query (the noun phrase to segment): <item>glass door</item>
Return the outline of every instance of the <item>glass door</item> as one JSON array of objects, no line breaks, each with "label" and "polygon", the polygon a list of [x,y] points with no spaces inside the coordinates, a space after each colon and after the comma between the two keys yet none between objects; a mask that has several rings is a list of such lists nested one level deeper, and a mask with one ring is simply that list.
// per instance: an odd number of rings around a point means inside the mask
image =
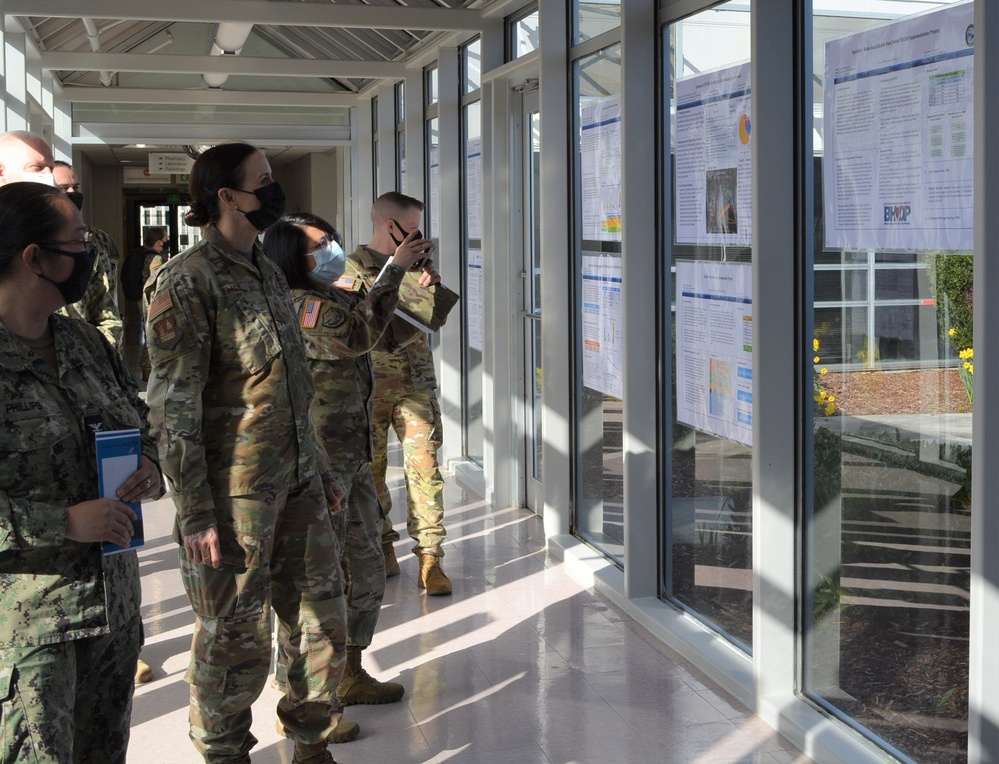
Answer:
[{"label": "glass door", "polygon": [[522,178],[522,298],[523,360],[524,364],[522,422],[527,507],[533,511],[539,511],[543,502],[543,485],[542,392],[543,373],[541,363],[541,284],[539,192],[540,188],[540,111],[538,90],[522,94],[521,120],[520,163]]}]

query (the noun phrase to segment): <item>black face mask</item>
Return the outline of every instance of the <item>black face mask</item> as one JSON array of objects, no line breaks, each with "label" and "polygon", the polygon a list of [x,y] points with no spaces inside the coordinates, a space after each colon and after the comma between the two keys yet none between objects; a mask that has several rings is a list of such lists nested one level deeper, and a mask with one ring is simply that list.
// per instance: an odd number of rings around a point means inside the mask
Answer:
[{"label": "black face mask", "polygon": [[57,288],[67,304],[75,303],[82,299],[85,294],[94,271],[94,266],[96,259],[96,250],[91,246],[81,252],[68,252],[38,244],[43,250],[63,256],[73,257],[74,263],[73,271],[63,282],[56,282],[42,274],[38,276],[51,283]]},{"label": "black face mask", "polygon": [[250,192],[240,189],[234,189],[242,193],[252,193],[259,200],[261,205],[260,209],[247,212],[241,210],[250,224],[261,233],[278,221],[284,213],[286,196],[279,183],[274,182]]},{"label": "black face mask", "polygon": [[[396,247],[400,246],[405,238],[409,234],[396,220],[392,221],[395,225],[403,234],[403,239],[397,239],[390,231],[389,235]],[[420,268],[424,266],[429,258],[420,258],[413,263],[412,268]],[[425,238],[421,231],[417,229],[413,238],[413,241],[419,240]],[[430,250],[425,250],[420,254],[425,254]]]},{"label": "black face mask", "polygon": [[84,196],[82,192],[76,191],[69,191],[65,193],[69,199],[74,203],[78,210],[82,211],[84,202]]}]

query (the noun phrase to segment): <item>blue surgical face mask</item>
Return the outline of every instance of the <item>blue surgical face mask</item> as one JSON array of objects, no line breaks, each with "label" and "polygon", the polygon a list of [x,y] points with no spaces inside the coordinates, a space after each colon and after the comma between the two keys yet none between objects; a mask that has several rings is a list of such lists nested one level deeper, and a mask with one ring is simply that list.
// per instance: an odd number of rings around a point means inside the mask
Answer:
[{"label": "blue surgical face mask", "polygon": [[344,250],[333,239],[326,239],[324,246],[311,253],[316,262],[316,266],[309,274],[312,279],[326,286],[332,286],[344,272],[345,268],[346,256]]}]

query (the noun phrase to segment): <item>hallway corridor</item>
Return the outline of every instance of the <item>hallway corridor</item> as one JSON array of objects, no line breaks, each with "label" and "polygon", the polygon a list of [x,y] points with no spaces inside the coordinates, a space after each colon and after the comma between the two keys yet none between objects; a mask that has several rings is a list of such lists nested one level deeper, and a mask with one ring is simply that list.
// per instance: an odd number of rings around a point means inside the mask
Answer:
[{"label": "hallway corridor", "polygon": [[[540,519],[521,509],[493,509],[449,480],[446,497],[448,541],[444,567],[454,583],[454,596],[428,598],[416,590],[417,561],[401,541],[397,546],[403,575],[389,580],[375,644],[365,653],[365,666],[379,678],[399,681],[408,689],[402,702],[393,705],[348,707],[346,716],[361,723],[359,740],[330,748],[340,764],[732,764],[737,762],[807,764],[811,761],[619,610],[570,579],[559,560],[545,553]],[[174,509],[169,498],[144,505],[147,546],[140,551],[146,642],[142,655],[155,671],[153,682],[136,688],[129,764],[195,764],[200,760],[187,736],[187,686],[184,682],[193,618],[177,572],[177,550],[170,538]],[[276,692],[268,685],[255,705],[253,732],[260,741],[252,753],[254,764],[290,763],[293,746],[275,733]],[[401,469],[390,468],[396,496],[401,488]]]}]

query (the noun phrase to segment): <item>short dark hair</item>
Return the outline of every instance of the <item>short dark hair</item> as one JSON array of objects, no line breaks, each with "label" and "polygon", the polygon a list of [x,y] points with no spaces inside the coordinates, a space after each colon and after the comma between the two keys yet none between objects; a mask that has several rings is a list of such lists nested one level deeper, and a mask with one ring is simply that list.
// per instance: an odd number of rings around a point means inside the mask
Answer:
[{"label": "short dark hair", "polygon": [[371,220],[375,223],[386,222],[399,216],[404,212],[410,209],[416,209],[422,213],[426,205],[418,199],[396,191],[390,191],[379,196],[372,205],[371,214]]},{"label": "short dark hair", "polygon": [[66,223],[66,218],[60,212],[55,199],[68,199],[60,189],[35,182],[15,182],[0,186],[0,230],[3,234],[0,238],[0,280],[5,279],[9,274],[17,257],[32,243],[53,241]]},{"label": "short dark hair", "polygon": [[151,248],[158,242],[162,240],[169,230],[165,227],[161,226],[149,226],[144,229],[143,238],[143,242],[144,246]]},{"label": "short dark hair", "polygon": [[312,213],[306,212],[294,213],[285,216],[281,219],[299,226],[311,226],[323,231],[328,235],[343,249],[344,241],[342,235],[336,230],[334,226],[324,219]]},{"label": "short dark hair", "polygon": [[244,161],[259,149],[247,143],[229,143],[212,147],[201,154],[195,161],[189,179],[189,192],[192,200],[190,209],[185,216],[185,221],[189,226],[200,227],[219,220],[220,215],[218,192],[223,187],[238,189],[245,183],[245,170]]},{"label": "short dark hair", "polygon": [[315,289],[316,285],[308,276],[305,258],[310,242],[304,230],[297,224],[283,217],[268,229],[264,237],[263,248],[265,254],[282,270],[291,289]]},{"label": "short dark hair", "polygon": [[54,167],[64,167],[75,171],[71,164],[62,160],[54,160]]}]

